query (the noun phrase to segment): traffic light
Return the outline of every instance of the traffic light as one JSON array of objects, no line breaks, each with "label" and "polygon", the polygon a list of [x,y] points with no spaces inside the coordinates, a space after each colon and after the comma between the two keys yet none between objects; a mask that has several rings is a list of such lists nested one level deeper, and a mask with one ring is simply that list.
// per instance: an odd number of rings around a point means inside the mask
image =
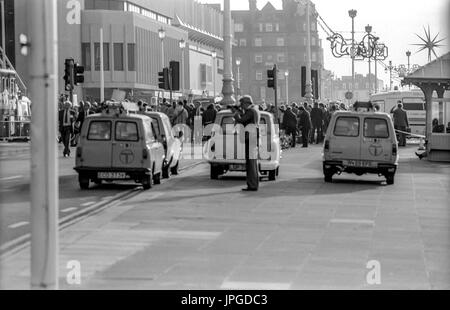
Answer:
[{"label": "traffic light", "polygon": [[178,91],[180,88],[180,63],[177,61],[170,61],[170,65],[171,81],[171,90],[174,91]]},{"label": "traffic light", "polygon": [[65,74],[63,78],[65,82],[65,90],[68,91],[72,91],[74,88],[74,79],[73,75],[74,65],[74,61],[71,57],[70,59],[65,59]]},{"label": "traffic light", "polygon": [[77,63],[75,63],[74,66],[73,75],[74,85],[78,85],[79,84],[84,83],[84,74],[83,76],[84,70],[84,66],[82,66]]},{"label": "traffic light", "polygon": [[272,69],[267,70],[267,79],[268,77],[267,83],[267,87],[277,89],[277,70],[275,65]]},{"label": "traffic light", "polygon": [[160,89],[169,90],[170,90],[169,79],[169,68],[166,67],[162,69],[164,70],[158,73],[159,79],[158,77],[159,84],[158,84]]}]

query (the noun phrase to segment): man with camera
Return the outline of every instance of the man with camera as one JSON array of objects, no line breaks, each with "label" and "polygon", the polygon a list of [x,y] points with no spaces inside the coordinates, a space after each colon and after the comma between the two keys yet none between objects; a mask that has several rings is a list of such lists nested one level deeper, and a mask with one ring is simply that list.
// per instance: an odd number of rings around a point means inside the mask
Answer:
[{"label": "man with camera", "polygon": [[247,187],[241,190],[245,191],[257,191],[259,186],[258,161],[258,147],[260,114],[257,107],[253,104],[252,97],[248,95],[246,95],[239,99],[241,110],[240,112],[236,107],[233,108],[236,112],[234,116],[235,122],[243,125],[248,130],[245,130],[245,153],[246,165]]}]

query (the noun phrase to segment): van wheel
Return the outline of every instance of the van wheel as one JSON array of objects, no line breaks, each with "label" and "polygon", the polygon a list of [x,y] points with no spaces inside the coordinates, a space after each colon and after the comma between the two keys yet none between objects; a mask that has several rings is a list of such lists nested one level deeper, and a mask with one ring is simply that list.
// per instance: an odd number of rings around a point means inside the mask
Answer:
[{"label": "van wheel", "polygon": [[88,189],[89,187],[89,181],[90,181],[88,177],[87,177],[82,174],[80,174],[79,177],[79,185],[81,189]]},{"label": "van wheel", "polygon": [[276,179],[276,169],[274,170],[270,170],[268,174],[269,181],[275,181]]},{"label": "van wheel", "polygon": [[387,174],[386,177],[386,181],[387,185],[393,185],[394,183],[394,174]]},{"label": "van wheel", "polygon": [[210,178],[214,180],[217,180],[219,177],[219,171],[218,167],[211,165],[210,168]]},{"label": "van wheel", "polygon": [[162,178],[165,179],[169,178],[169,166],[164,164],[163,162],[162,171]]},{"label": "van wheel", "polygon": [[331,183],[332,181],[332,179],[333,173],[332,173],[327,170],[325,170],[324,173],[324,181],[327,183]]},{"label": "van wheel", "polygon": [[175,166],[171,168],[171,173],[174,175],[178,175],[179,162],[178,160]]},{"label": "van wheel", "polygon": [[143,188],[146,190],[150,189],[152,186],[152,177],[149,175],[144,175],[141,182],[142,182]]},{"label": "van wheel", "polygon": [[154,184],[161,184],[161,172],[153,176],[153,180]]}]

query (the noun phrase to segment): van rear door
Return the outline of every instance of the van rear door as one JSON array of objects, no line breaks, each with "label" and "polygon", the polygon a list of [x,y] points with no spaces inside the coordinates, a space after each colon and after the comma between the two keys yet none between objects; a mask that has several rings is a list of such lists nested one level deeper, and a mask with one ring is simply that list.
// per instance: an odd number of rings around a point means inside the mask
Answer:
[{"label": "van rear door", "polygon": [[355,165],[355,164],[351,162],[349,163],[344,161],[354,160],[352,161],[359,160],[361,147],[360,144],[360,117],[355,115],[338,115],[335,121],[330,140],[330,160],[343,160],[344,164]]},{"label": "van rear door", "polygon": [[111,149],[112,133],[112,120],[98,119],[92,119],[88,121],[86,135],[81,139],[84,139],[82,146],[82,154],[83,162],[81,162],[82,166],[89,167],[110,168],[112,163]]},{"label": "van rear door", "polygon": [[363,127],[361,149],[361,160],[370,162],[370,166],[376,167],[378,162],[390,162],[392,159],[392,137],[396,133],[390,132],[390,128],[388,125],[388,118],[374,117],[368,116],[364,118]]},{"label": "van rear door", "polygon": [[125,120],[116,120],[114,124],[114,140],[112,144],[112,167],[129,168],[138,168],[142,167],[142,160],[143,144],[140,138],[143,134],[139,134],[141,129],[137,120],[129,119]]}]

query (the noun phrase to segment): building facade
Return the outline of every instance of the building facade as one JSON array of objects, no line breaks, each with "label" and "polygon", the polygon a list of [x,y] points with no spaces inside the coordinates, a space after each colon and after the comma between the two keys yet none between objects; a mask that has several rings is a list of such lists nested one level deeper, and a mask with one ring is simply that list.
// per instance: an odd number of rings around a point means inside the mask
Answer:
[{"label": "building facade", "polygon": [[[328,99],[332,101],[345,100],[345,93],[352,90],[352,76],[343,76],[339,78],[332,76],[328,73],[324,73],[324,77],[328,77],[323,80],[324,99]],[[369,80],[369,75],[364,76],[364,75],[355,73],[355,89],[353,92],[353,100],[368,101],[371,93],[375,93],[382,90],[384,85],[384,81],[378,78],[378,90],[375,90],[375,75],[371,74]]]},{"label": "building facade", "polygon": [[[173,0],[169,1],[147,0],[58,0],[58,42],[59,92],[64,93],[64,59],[71,58],[85,67],[85,82],[74,90],[79,98],[87,98],[91,100],[100,100],[100,35],[102,31],[103,47],[104,95],[105,100],[122,96],[134,100],[143,99],[147,101],[163,97],[169,98],[169,92],[158,89],[158,72],[171,61],[180,61],[180,90],[173,93],[174,98],[182,97],[195,98],[196,96],[220,94],[223,69],[223,15],[218,6],[202,4],[194,0]],[[22,33],[26,33],[27,0],[14,0],[14,26],[15,39]],[[15,49],[16,68],[26,83],[30,80],[27,75],[28,59],[18,53]],[[159,35],[160,30],[165,34],[162,40]]]},{"label": "building facade", "polygon": [[[251,94],[255,100],[273,102],[274,98],[273,89],[267,88],[267,70],[272,68],[275,63],[279,69],[278,80],[278,100],[285,101],[289,96],[289,101],[302,100],[301,82],[302,78],[301,67],[307,64],[307,41],[306,10],[305,6],[293,0],[283,0],[283,8],[279,11],[269,2],[259,11],[256,0],[249,0],[249,11],[232,11],[232,17],[234,21],[235,45],[233,49],[233,60],[234,76],[236,81],[235,88],[242,94]],[[317,31],[317,20],[314,3],[310,8],[311,54],[312,70],[318,70],[318,79],[313,83],[318,83],[318,91],[313,98],[320,98],[320,77],[323,66],[323,53],[322,44]],[[235,60],[241,61],[238,67]],[[287,77],[284,72],[288,72]]]}]

